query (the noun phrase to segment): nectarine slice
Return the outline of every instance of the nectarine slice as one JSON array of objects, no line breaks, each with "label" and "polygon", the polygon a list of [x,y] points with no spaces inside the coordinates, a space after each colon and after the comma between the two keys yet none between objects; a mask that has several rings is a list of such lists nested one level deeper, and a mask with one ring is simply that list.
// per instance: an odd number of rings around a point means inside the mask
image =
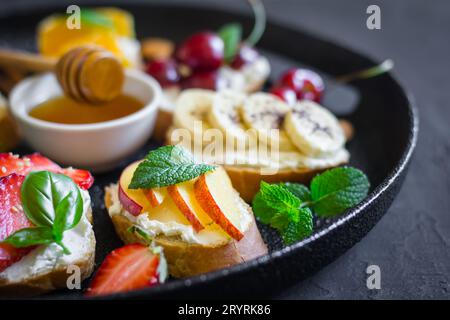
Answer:
[{"label": "nectarine slice", "polygon": [[197,217],[196,213],[199,209],[196,209],[194,204],[189,194],[189,189],[185,182],[177,185],[168,186],[167,189],[169,196],[171,197],[175,204],[181,212],[188,220],[191,224],[196,232],[201,231],[204,227],[200,220]]},{"label": "nectarine slice", "polygon": [[243,214],[243,210],[236,199],[236,193],[231,184],[230,180],[225,171],[221,168],[217,168],[215,171],[204,174],[197,179],[194,186],[194,192],[197,200],[202,208],[210,217],[218,225],[228,234],[233,238],[239,241],[244,237],[243,231],[239,229],[244,219]]}]

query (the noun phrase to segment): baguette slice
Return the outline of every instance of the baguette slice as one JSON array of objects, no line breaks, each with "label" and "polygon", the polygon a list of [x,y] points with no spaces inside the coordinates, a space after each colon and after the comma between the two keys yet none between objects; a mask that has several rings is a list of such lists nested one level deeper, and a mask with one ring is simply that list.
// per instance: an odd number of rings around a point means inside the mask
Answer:
[{"label": "baguette slice", "polygon": [[[17,264],[22,263],[28,258],[26,256],[0,273],[0,297],[6,297],[10,298],[19,297],[28,297],[67,287],[67,280],[73,273],[67,273],[68,264],[62,264],[44,272],[40,272],[16,281],[12,281],[4,276],[9,268],[13,268]],[[84,214],[85,225],[80,227],[86,227],[85,237],[83,247],[84,254],[79,258],[69,264],[79,267],[80,271],[80,277],[81,281],[89,277],[93,272],[95,261],[95,253],[96,241],[92,226],[92,211],[89,202],[86,206]],[[34,255],[32,250],[28,255]],[[39,248],[34,249],[39,251]],[[80,221],[80,224],[84,222]]]},{"label": "baguette slice", "polygon": [[[164,236],[159,236],[155,238],[156,244],[163,247],[165,256],[168,263],[169,273],[173,276],[179,278],[197,275],[224,268],[259,257],[260,256],[267,254],[268,250],[259,232],[250,207],[247,207],[252,217],[252,221],[242,240],[238,241],[231,239],[227,243],[216,246],[208,246],[197,244],[187,243],[181,240]],[[128,231],[131,226],[133,226],[133,222],[124,215],[116,214],[111,217],[117,233],[120,238],[126,243],[146,243],[143,239]],[[105,195],[105,204],[108,209],[112,206],[112,200],[111,189],[107,189]]]}]

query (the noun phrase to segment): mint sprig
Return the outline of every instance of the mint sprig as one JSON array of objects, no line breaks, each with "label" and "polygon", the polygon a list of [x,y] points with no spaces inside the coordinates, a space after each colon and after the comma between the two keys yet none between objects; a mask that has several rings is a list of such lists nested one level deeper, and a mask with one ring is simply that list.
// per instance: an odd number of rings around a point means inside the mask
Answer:
[{"label": "mint sprig", "polygon": [[297,197],[282,184],[269,184],[263,181],[261,184],[260,190],[255,197],[253,201],[253,210],[256,216],[265,224],[269,224],[280,232],[286,244],[290,244],[302,238],[309,236],[312,232],[312,227],[313,223],[311,210],[307,208],[301,208],[302,201]]},{"label": "mint sprig", "polygon": [[149,152],[144,161],[140,163],[135,172],[129,186],[130,189],[147,189],[168,186],[193,179],[207,172],[215,169],[214,165],[199,164],[195,163],[191,154],[185,148],[178,146],[164,146]]},{"label": "mint sprig", "polygon": [[27,217],[36,227],[22,229],[17,231],[2,241],[15,247],[27,247],[35,245],[57,243],[66,255],[71,253],[63,244],[63,236],[65,231],[74,228],[79,222],[83,213],[83,200],[79,189],[72,179],[64,175],[53,173],[46,171],[30,172],[25,179],[21,187],[21,199],[24,212]]},{"label": "mint sprig", "polygon": [[357,169],[349,167],[340,167],[325,172],[315,177],[312,181],[310,186],[311,190],[312,205],[316,214],[321,217],[329,217],[337,215],[356,205],[366,197],[370,186],[367,176],[361,171]]},{"label": "mint sprig", "polygon": [[252,204],[254,213],[262,223],[268,224],[279,231],[285,243],[290,244],[310,236],[313,230],[313,212],[320,217],[330,217],[335,216],[356,205],[366,197],[370,186],[368,179],[364,173],[357,169],[350,167],[341,167],[329,170],[315,177],[311,183],[311,190],[302,184],[292,183],[269,184],[265,182],[261,182],[260,190],[255,196]]}]

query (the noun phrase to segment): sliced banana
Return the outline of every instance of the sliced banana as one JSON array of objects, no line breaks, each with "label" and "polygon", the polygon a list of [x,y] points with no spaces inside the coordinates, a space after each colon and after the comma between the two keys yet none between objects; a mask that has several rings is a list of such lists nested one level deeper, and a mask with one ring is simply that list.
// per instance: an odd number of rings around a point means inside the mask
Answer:
[{"label": "sliced banana", "polygon": [[254,130],[260,143],[269,145],[273,148],[277,148],[282,151],[288,151],[296,149],[285,132],[281,130],[283,121],[285,116],[291,109],[289,106],[273,95],[260,92],[251,95],[245,100],[241,110],[242,119],[249,128]]},{"label": "sliced banana", "polygon": [[295,145],[303,154],[314,157],[318,157],[331,154],[342,148],[345,143],[345,135],[336,117],[331,112],[314,102],[304,100],[297,103],[290,112],[286,115],[284,123],[284,128],[291,140]]},{"label": "sliced banana", "polygon": [[182,92],[176,101],[173,121],[175,129],[171,131],[168,140],[172,142],[172,141],[189,138],[194,145],[202,145],[206,143],[204,134],[206,130],[211,129],[211,125],[207,122],[207,115],[210,111],[215,93],[214,91],[199,89],[190,89]]},{"label": "sliced banana", "polygon": [[245,147],[248,143],[251,137],[246,131],[246,129],[242,121],[239,110],[243,104],[246,98],[246,94],[231,90],[224,90],[216,93],[215,95],[210,113],[208,115],[208,121],[212,126],[221,130],[226,137],[227,141],[231,140],[233,142]]}]

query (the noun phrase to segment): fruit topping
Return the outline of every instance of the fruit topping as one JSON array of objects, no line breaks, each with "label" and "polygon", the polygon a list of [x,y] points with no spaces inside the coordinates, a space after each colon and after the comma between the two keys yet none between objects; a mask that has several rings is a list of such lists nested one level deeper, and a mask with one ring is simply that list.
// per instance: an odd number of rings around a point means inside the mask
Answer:
[{"label": "fruit topping", "polygon": [[85,170],[69,168],[62,168],[51,160],[37,153],[32,154],[20,157],[11,153],[0,153],[0,177],[15,173],[22,175],[26,175],[31,172],[36,171],[49,171],[55,173],[61,173],[66,175],[73,179],[78,184],[80,188],[87,190],[92,186],[94,179],[90,172]]},{"label": "fruit topping", "polygon": [[141,244],[130,244],[114,250],[106,257],[94,277],[86,293],[87,296],[94,296],[125,292],[152,286],[164,282],[167,273],[164,258],[157,248],[150,248]]},{"label": "fruit topping", "polygon": [[217,69],[222,65],[224,57],[224,42],[217,34],[207,31],[195,33],[179,45],[175,53],[176,58],[179,62],[187,65],[194,70],[213,70]]},{"label": "fruit topping", "polygon": [[155,78],[159,82],[162,87],[167,87],[175,85],[179,82],[180,78],[177,68],[176,62],[172,59],[168,59],[166,60],[156,60],[149,62],[146,69],[147,73]]},{"label": "fruit topping", "polygon": [[[22,208],[20,194],[21,186],[25,178],[25,176],[14,173],[0,178],[0,241],[2,241],[15,232],[24,228],[32,227],[33,225],[26,216]],[[19,260],[34,248],[33,247],[25,248],[16,248],[8,244],[0,244],[0,272]]]},{"label": "fruit topping", "polygon": [[324,88],[324,83],[321,77],[316,73],[310,70],[304,69],[299,69],[295,68],[289,70],[282,75],[277,86],[288,87],[295,91],[297,95],[297,99],[302,100],[311,100],[316,102],[320,102],[323,94]]}]

